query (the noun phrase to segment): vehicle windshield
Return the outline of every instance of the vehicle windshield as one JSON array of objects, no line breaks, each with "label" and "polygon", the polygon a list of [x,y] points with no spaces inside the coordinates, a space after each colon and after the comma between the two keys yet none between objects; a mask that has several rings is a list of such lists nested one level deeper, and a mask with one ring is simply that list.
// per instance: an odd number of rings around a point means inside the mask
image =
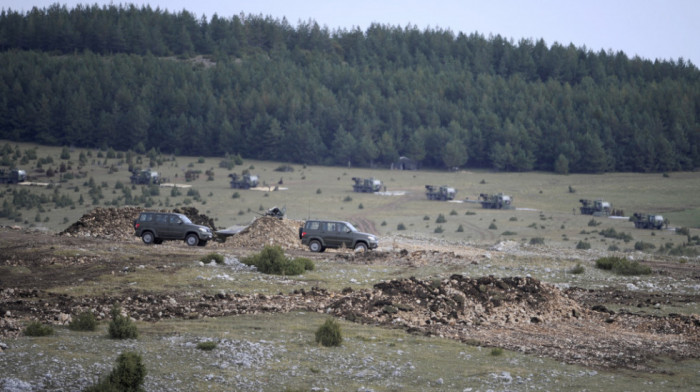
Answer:
[{"label": "vehicle windshield", "polygon": [[348,222],[347,224],[346,222],[347,227],[349,228],[351,232],[356,232],[358,231],[352,224]]},{"label": "vehicle windshield", "polygon": [[192,224],[191,220],[186,216],[184,215],[178,215],[178,216],[182,221],[183,223],[188,224]]}]

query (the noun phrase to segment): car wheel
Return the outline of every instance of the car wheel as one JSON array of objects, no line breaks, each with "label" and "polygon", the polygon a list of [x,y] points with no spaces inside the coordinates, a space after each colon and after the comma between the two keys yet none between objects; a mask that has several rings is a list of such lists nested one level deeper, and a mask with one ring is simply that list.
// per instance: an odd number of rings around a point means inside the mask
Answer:
[{"label": "car wheel", "polygon": [[201,247],[204,247],[207,243],[207,241],[205,240],[200,240],[197,245]]},{"label": "car wheel", "polygon": [[321,244],[318,240],[312,240],[309,244],[309,248],[311,252],[322,252],[323,250],[323,248]]},{"label": "car wheel", "polygon": [[354,251],[357,252],[363,252],[367,251],[368,248],[366,244],[362,242],[358,242],[355,246]]},{"label": "car wheel", "polygon": [[198,244],[199,243],[199,239],[197,235],[195,234],[190,234],[186,236],[185,240],[186,244],[190,246],[194,246]]},{"label": "car wheel", "polygon": [[143,235],[141,237],[143,242],[148,245],[153,244],[155,240],[155,238],[152,232],[148,231],[145,232],[141,234]]}]

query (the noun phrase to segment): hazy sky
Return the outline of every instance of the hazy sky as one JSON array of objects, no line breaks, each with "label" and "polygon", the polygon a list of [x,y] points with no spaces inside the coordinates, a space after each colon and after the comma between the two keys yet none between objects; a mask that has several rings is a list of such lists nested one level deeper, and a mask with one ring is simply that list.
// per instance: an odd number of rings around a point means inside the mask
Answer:
[{"label": "hazy sky", "polygon": [[175,0],[93,1],[19,0],[0,0],[0,8],[26,12],[34,6],[43,8],[57,2],[70,8],[78,4],[148,4],[153,8],[177,12],[185,9],[199,17],[204,15],[209,19],[215,13],[222,17],[230,17],[241,13],[268,16],[278,19],[285,17],[291,26],[296,27],[299,21],[313,20],[330,29],[359,27],[363,31],[372,23],[400,26],[414,25],[421,29],[438,28],[467,33],[478,32],[487,37],[491,34],[511,38],[517,43],[521,38],[544,39],[548,46],[555,42],[566,45],[572,43],[578,47],[585,47],[596,52],[603,50],[624,51],[630,58],[636,55],[646,59],[676,60],[681,57],[700,68],[700,0],[587,0],[583,1],[561,0],[438,0],[428,1],[406,0],[350,0],[342,1],[320,0],[251,0],[229,1],[202,0],[196,1]]}]

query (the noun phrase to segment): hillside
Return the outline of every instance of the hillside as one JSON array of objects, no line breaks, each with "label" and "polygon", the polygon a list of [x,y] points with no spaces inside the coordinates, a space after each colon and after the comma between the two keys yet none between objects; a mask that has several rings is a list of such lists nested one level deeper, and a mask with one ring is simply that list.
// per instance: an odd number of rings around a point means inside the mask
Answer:
[{"label": "hillside", "polygon": [[427,168],[492,168],[503,171],[543,170],[564,173],[594,173],[614,171],[665,172],[696,169],[700,162],[700,73],[695,65],[680,61],[653,62],[625,55],[529,40],[511,42],[501,37],[375,25],[364,31],[328,31],[309,21],[292,28],[284,21],[249,15],[199,20],[186,11],[176,14],[132,6],[84,6],[73,9],[57,6],[24,14],[5,12],[0,18],[0,97],[0,138],[62,146],[99,147],[141,153],[152,150],[167,154],[214,156],[239,153],[246,158],[302,163],[362,167],[391,167],[402,155]]}]

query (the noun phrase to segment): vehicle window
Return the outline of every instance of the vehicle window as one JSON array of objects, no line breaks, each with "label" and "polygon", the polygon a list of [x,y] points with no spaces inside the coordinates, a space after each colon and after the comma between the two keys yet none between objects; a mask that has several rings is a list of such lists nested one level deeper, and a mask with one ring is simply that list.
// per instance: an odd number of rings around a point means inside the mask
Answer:
[{"label": "vehicle window", "polygon": [[139,218],[140,221],[144,222],[148,222],[152,221],[152,214],[141,214]]},{"label": "vehicle window", "polygon": [[162,214],[158,214],[156,215],[155,216],[155,221],[158,223],[167,223],[167,216]]},{"label": "vehicle window", "polygon": [[177,224],[181,222],[181,220],[178,216],[174,215],[171,215],[169,218],[169,223],[173,224]]},{"label": "vehicle window", "polygon": [[349,226],[350,231],[355,232],[359,231],[352,225],[353,224],[348,223],[348,228]]},{"label": "vehicle window", "polygon": [[328,222],[327,221],[326,226],[327,224],[326,231],[332,231],[330,232],[336,231],[337,224],[334,222]]},{"label": "vehicle window", "polygon": [[186,216],[184,215],[179,215],[180,220],[184,223],[187,224],[192,224],[191,220]]},{"label": "vehicle window", "polygon": [[336,231],[340,232],[344,232],[348,231],[346,225],[339,223],[340,224],[336,224]]},{"label": "vehicle window", "polygon": [[320,227],[320,222],[316,221],[310,221],[312,222],[307,222],[306,226],[307,230],[318,230]]}]

